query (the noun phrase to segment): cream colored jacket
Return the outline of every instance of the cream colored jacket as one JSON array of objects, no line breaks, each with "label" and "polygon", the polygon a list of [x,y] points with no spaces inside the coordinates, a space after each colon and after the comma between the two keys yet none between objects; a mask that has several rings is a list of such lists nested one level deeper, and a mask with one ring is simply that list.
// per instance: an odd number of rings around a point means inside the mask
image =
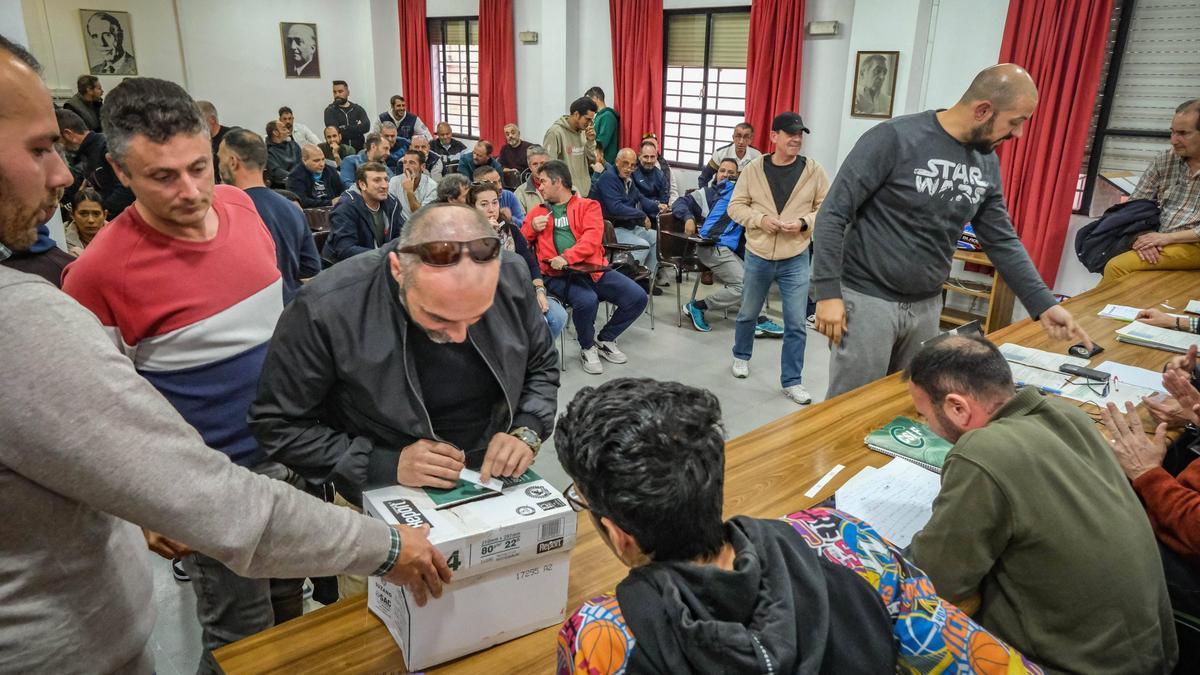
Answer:
[{"label": "cream colored jacket", "polygon": [[[813,157],[806,157],[805,167],[782,212],[778,212],[763,168],[767,155],[751,161],[739,176],[728,207],[729,216],[746,229],[746,248],[763,259],[780,260],[791,258],[803,252],[810,242],[817,213],[829,190],[830,181],[823,167]],[[759,227],[763,216],[775,217],[784,222],[801,220],[809,225],[805,232],[770,234]]]}]

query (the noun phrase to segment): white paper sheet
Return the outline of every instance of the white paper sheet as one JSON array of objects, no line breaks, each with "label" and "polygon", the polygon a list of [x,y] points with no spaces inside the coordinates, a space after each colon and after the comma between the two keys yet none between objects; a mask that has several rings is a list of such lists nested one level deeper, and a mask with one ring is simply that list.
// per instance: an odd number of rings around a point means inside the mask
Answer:
[{"label": "white paper sheet", "polygon": [[1098,314],[1099,316],[1127,321],[1131,321],[1135,320],[1140,308],[1110,304],[1104,307]]},{"label": "white paper sheet", "polygon": [[932,512],[932,504],[940,488],[940,479],[938,475],[901,458],[896,458],[880,469],[864,469],[836,491],[836,508],[864,520],[890,541],[901,548],[908,546],[916,533],[928,522]]},{"label": "white paper sheet", "polygon": [[1192,344],[1200,344],[1200,337],[1190,333],[1161,328],[1135,321],[1117,331],[1118,340],[1131,343],[1172,352],[1186,353]]},{"label": "white paper sheet", "polygon": [[1015,382],[1019,385],[1033,386],[1049,393],[1059,394],[1067,384],[1071,376],[1058,370],[1064,364],[1086,366],[1089,360],[1064,354],[1057,354],[1010,343],[1000,345],[999,350],[1008,362]]},{"label": "white paper sheet", "polygon": [[1162,383],[1163,376],[1162,372],[1127,365],[1110,361],[1106,361],[1095,368],[1100,371],[1110,373],[1118,379],[1118,384],[1122,386],[1126,384],[1162,393],[1167,393]]},{"label": "white paper sheet", "polygon": [[1200,314],[1200,300],[1194,300],[1189,300],[1189,301],[1184,311],[1195,314]]}]

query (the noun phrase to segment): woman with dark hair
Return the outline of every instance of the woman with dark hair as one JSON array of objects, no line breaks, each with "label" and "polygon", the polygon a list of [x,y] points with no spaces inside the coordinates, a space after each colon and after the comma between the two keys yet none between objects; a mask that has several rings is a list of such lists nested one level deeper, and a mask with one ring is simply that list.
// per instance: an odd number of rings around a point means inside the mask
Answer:
[{"label": "woman with dark hair", "polygon": [[69,253],[74,256],[79,256],[103,226],[107,224],[107,212],[103,206],[101,194],[89,188],[80,189],[72,198],[72,221],[65,226],[65,241]]},{"label": "woman with dark hair", "polygon": [[499,187],[491,181],[473,182],[467,194],[467,204],[482,212],[498,235],[504,250],[515,252],[523,258],[529,266],[538,305],[549,327],[552,338],[557,338],[566,323],[567,315],[565,310],[558,300],[547,295],[534,250],[530,247],[523,234],[501,215],[499,201]]}]

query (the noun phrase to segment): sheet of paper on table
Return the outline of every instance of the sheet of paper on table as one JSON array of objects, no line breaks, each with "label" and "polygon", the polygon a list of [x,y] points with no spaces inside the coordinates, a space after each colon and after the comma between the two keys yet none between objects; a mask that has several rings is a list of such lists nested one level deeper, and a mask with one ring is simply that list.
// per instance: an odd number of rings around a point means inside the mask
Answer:
[{"label": "sheet of paper on table", "polygon": [[1188,303],[1184,311],[1195,314],[1200,314],[1200,300],[1191,299]]},{"label": "sheet of paper on table", "polygon": [[836,507],[863,520],[899,548],[907,547],[915,534],[928,522],[932,512],[932,504],[940,489],[940,479],[938,475],[901,458],[897,458],[880,468],[865,468],[845,483],[836,493]]},{"label": "sheet of paper on table", "polygon": [[1136,367],[1111,361],[1106,361],[1095,368],[1100,371],[1109,373],[1117,378],[1120,386],[1124,387],[1126,384],[1162,393],[1168,393],[1162,383],[1163,373],[1159,371]]},{"label": "sheet of paper on table", "polygon": [[1086,366],[1089,360],[1064,354],[1057,354],[1010,343],[999,345],[999,350],[1008,362],[1015,382],[1021,385],[1032,386],[1055,393],[1060,392],[1068,383],[1071,376],[1058,370],[1061,365],[1068,364]]},{"label": "sheet of paper on table", "polygon": [[[1136,320],[1137,315],[1141,310],[1137,307],[1109,304],[1105,308],[1098,312],[1098,316],[1130,322]],[[1168,313],[1168,316],[1179,318],[1187,318],[1185,315],[1179,314]]]}]

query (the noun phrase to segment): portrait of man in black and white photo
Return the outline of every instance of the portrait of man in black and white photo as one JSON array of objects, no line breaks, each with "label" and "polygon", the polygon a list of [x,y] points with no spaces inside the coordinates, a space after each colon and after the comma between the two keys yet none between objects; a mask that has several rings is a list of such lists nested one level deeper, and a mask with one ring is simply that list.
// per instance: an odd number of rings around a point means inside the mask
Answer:
[{"label": "portrait of man in black and white photo", "polygon": [[859,117],[888,118],[892,117],[893,101],[895,87],[898,52],[869,52],[859,51],[857,55],[854,92],[851,115]]},{"label": "portrait of man in black and white photo", "polygon": [[283,49],[283,54],[286,78],[320,78],[319,61],[319,56],[316,24],[308,23],[294,23],[282,22],[280,26]]},{"label": "portrait of man in black and white photo", "polygon": [[94,75],[137,75],[138,71],[133,51],[133,39],[129,12],[86,10],[80,9],[86,54],[90,71]]}]

